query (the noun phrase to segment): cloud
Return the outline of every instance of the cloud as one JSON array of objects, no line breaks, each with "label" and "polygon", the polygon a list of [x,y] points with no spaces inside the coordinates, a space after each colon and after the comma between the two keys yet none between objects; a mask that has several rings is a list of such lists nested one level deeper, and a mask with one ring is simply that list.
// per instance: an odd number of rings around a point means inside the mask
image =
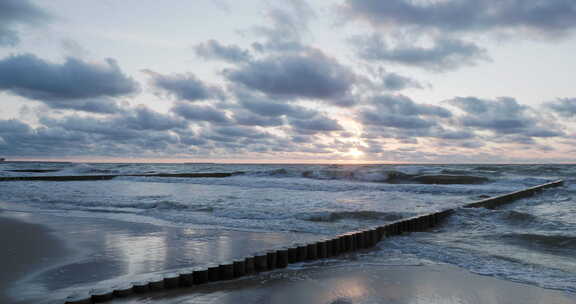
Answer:
[{"label": "cloud", "polygon": [[573,30],[576,26],[576,2],[569,0],[528,1],[510,0],[487,0],[481,1],[469,0],[421,1],[398,0],[346,0],[341,9],[348,18],[365,20],[376,26],[402,26],[413,27],[423,30],[437,30],[445,32],[513,31],[517,33],[530,32],[545,33],[553,35],[561,35]]},{"label": "cloud", "polygon": [[344,129],[342,127],[337,120],[326,117],[320,116],[313,119],[302,120],[298,119],[289,119],[290,123],[294,128],[298,132],[302,134],[312,134],[324,132],[340,131]]},{"label": "cloud", "polygon": [[336,60],[325,55],[319,51],[307,51],[301,54],[295,55],[272,56],[264,59],[251,62],[237,69],[230,69],[225,71],[225,75],[230,81],[241,84],[248,88],[260,91],[274,97],[324,99],[336,99],[346,95],[349,91],[355,79],[353,72],[346,67],[339,64]]},{"label": "cloud", "polygon": [[213,130],[220,135],[228,137],[236,137],[257,138],[261,139],[264,138],[270,138],[271,136],[270,134],[262,132],[252,127],[238,126],[224,126],[222,127],[218,127]]},{"label": "cloud", "polygon": [[71,100],[63,100],[50,102],[49,105],[53,108],[62,109],[66,109],[89,112],[96,113],[108,114],[112,114],[122,110],[117,101],[113,99],[107,98],[101,98],[97,99]]},{"label": "cloud", "polygon": [[438,132],[433,136],[441,139],[452,140],[466,140],[471,139],[476,137],[476,136],[473,132],[466,130],[443,130],[443,129]]},{"label": "cloud", "polygon": [[60,118],[41,117],[40,122],[45,126],[52,130],[60,129],[69,132],[76,132],[76,134],[83,134],[95,138],[94,136],[101,140],[122,141],[131,140],[140,137],[140,132],[133,129],[129,128],[124,125],[118,124],[119,120],[115,120],[108,118],[100,118],[85,116],[71,115]]},{"label": "cloud", "polygon": [[7,120],[0,120],[0,135],[10,135],[8,134],[19,135],[25,134],[31,132],[31,128],[26,124],[18,120],[14,119],[11,119]]},{"label": "cloud", "polygon": [[450,111],[442,107],[433,105],[416,103],[408,97],[403,95],[379,95],[374,97],[370,100],[369,104],[359,109],[358,114],[358,121],[364,125],[364,132],[363,137],[367,139],[374,138],[394,138],[406,142],[412,142],[416,143],[418,138],[423,137],[448,138],[457,140],[459,136],[464,136],[464,134],[457,134],[452,131],[448,131],[442,126],[454,116]]},{"label": "cloud", "polygon": [[485,130],[490,130],[497,134],[504,135],[515,134],[530,137],[551,137],[562,136],[563,132],[552,122],[544,120],[533,110],[529,107],[518,103],[514,98],[508,97],[501,97],[494,100],[484,99],[473,97],[458,97],[447,101],[466,113],[457,119],[462,126]]},{"label": "cloud", "polygon": [[188,129],[189,122],[171,115],[156,112],[143,106],[139,106],[110,115],[104,116],[81,115],[77,114],[53,117],[48,113],[39,117],[39,126],[33,128],[23,122],[15,120],[7,121],[0,120],[0,135],[5,141],[7,155],[48,157],[52,155],[60,157],[79,155],[124,157],[131,156],[139,156],[155,154],[165,156],[176,150],[182,143],[178,134],[191,135],[192,131]]},{"label": "cloud", "polygon": [[120,119],[118,119],[116,124],[135,130],[149,130],[162,131],[178,129],[184,129],[188,128],[188,123],[184,120],[172,115],[162,114],[143,106],[139,106],[134,109],[125,112]]},{"label": "cloud", "polygon": [[545,106],[562,117],[567,118],[571,118],[576,116],[576,98],[559,98],[557,100],[545,103]]},{"label": "cloud", "polygon": [[61,127],[68,130],[90,133],[95,133],[109,136],[113,138],[119,137],[123,138],[139,136],[139,132],[153,131],[184,130],[188,129],[188,122],[178,117],[172,115],[156,112],[144,106],[141,105],[136,107],[119,112],[115,115],[102,118],[98,118],[90,116],[69,115],[61,118],[55,119],[48,116],[40,118],[40,122],[46,126],[57,127]]},{"label": "cloud", "polygon": [[284,116],[302,119],[306,119],[314,117],[317,113],[317,111],[298,106],[285,103],[281,101],[275,101],[250,95],[242,94],[238,98],[241,106],[249,111],[262,116],[275,117]]},{"label": "cloud", "polygon": [[290,0],[281,2],[284,7],[270,7],[265,12],[267,19],[266,26],[255,26],[252,31],[258,35],[265,37],[265,42],[261,43],[258,42],[253,44],[254,49],[261,52],[268,51],[279,51],[283,52],[298,51],[305,49],[302,42],[304,34],[308,32],[311,21],[316,18],[316,14],[312,8],[304,0]]},{"label": "cloud", "polygon": [[249,61],[252,57],[249,51],[240,48],[240,47],[233,45],[228,45],[228,46],[220,44],[217,40],[209,40],[194,47],[197,55],[203,58],[208,59],[214,59],[221,60],[233,63],[239,63]]},{"label": "cloud", "polygon": [[205,105],[193,105],[185,103],[178,103],[173,107],[172,111],[178,115],[189,120],[194,121],[200,121],[213,123],[220,124],[226,124],[231,123],[231,119],[227,116],[226,112],[217,110],[211,106]]},{"label": "cloud", "polygon": [[384,89],[391,91],[398,91],[403,90],[409,88],[422,88],[422,85],[417,81],[411,78],[407,77],[394,73],[386,73],[382,78],[382,85]]},{"label": "cloud", "polygon": [[478,62],[484,60],[488,60],[486,50],[472,43],[454,39],[436,39],[431,46],[419,46],[412,41],[408,44],[402,43],[392,48],[380,35],[375,34],[370,36],[360,36],[352,39],[352,43],[356,50],[357,55],[361,58],[371,61],[379,61],[416,67],[434,71],[442,71],[453,70],[461,67],[474,65]]},{"label": "cloud", "polygon": [[33,156],[47,157],[54,156],[64,157],[74,153],[79,153],[86,146],[88,141],[86,137],[82,134],[60,128],[49,128],[43,127],[33,128],[27,124],[18,120],[12,119],[10,120],[0,120],[0,137],[4,138],[0,144],[0,148],[4,156],[14,156],[18,157]]},{"label": "cloud", "polygon": [[9,91],[14,94],[33,99],[45,101],[52,101],[60,99],[76,99],[121,96],[134,93],[138,90],[137,84],[130,78],[123,74],[115,60],[107,59],[105,64],[91,64],[75,58],[67,58],[63,64],[51,63],[29,54],[11,56],[0,60],[0,89]]},{"label": "cloud", "polygon": [[189,146],[204,146],[208,144],[209,142],[205,139],[201,137],[197,136],[196,137],[193,133],[187,132],[185,133],[180,133],[179,136],[180,142],[182,145]]},{"label": "cloud", "polygon": [[221,96],[221,92],[218,88],[209,86],[204,83],[191,73],[183,74],[179,74],[163,75],[150,70],[144,70],[151,78],[151,84],[156,88],[180,100],[196,101],[209,99],[219,97]]},{"label": "cloud", "polygon": [[263,116],[244,111],[239,112],[235,112],[234,117],[235,122],[240,125],[250,126],[273,127],[284,125],[284,121],[281,117],[277,117]]},{"label": "cloud", "polygon": [[2,0],[0,3],[0,46],[16,46],[20,41],[18,30],[22,25],[31,26],[40,26],[45,24],[50,21],[51,17],[44,11],[28,0]]},{"label": "cloud", "polygon": [[22,97],[40,101],[53,108],[70,109],[92,112],[110,113],[117,110],[117,105],[110,98],[128,95],[135,93],[140,89],[135,81],[123,74],[115,60],[107,59],[105,64],[94,64],[85,62],[81,60],[69,57],[61,64],[48,62],[30,54],[8,56],[0,61],[0,89]]},{"label": "cloud", "polygon": [[452,113],[448,110],[442,107],[428,104],[418,104],[408,97],[403,95],[380,95],[372,98],[370,105],[377,107],[375,112],[395,114],[406,116],[416,116],[420,115],[425,116],[433,116],[445,118],[451,117]]},{"label": "cloud", "polygon": [[373,112],[369,110],[361,111],[360,117],[361,121],[365,124],[404,129],[423,129],[432,127],[436,124],[434,121],[426,120],[419,117],[403,116],[405,115],[393,114],[381,113]]}]

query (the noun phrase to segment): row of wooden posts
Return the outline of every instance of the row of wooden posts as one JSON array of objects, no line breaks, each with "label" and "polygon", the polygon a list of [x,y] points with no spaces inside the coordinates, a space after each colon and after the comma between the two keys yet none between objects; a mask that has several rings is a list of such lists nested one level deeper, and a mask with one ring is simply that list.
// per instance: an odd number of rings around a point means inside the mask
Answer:
[{"label": "row of wooden posts", "polygon": [[[66,304],[89,304],[109,301],[116,297],[125,297],[135,293],[139,293],[199,285],[211,282],[229,280],[270,270],[285,268],[290,264],[334,257],[339,255],[373,247],[380,241],[385,238],[405,233],[424,231],[437,226],[448,216],[456,210],[452,208],[400,220],[384,225],[347,233],[331,238],[304,244],[298,244],[261,253],[228,263],[202,269],[166,275],[152,280],[132,283],[108,290],[93,291],[90,295],[79,295],[70,297],[66,300]],[[479,207],[492,208],[517,199],[530,196],[543,189],[562,185],[563,181],[560,180],[498,196],[485,199],[468,204],[461,207]]]}]

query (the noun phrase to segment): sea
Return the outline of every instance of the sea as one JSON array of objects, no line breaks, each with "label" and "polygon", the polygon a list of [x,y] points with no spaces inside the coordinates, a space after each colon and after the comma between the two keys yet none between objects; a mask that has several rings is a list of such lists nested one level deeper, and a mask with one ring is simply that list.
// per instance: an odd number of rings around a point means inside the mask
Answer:
[{"label": "sea", "polygon": [[[193,178],[146,176],[120,176],[110,180],[82,181],[20,181],[0,182],[0,210],[115,219],[181,227],[258,232],[303,233],[327,237],[442,209],[458,207],[477,200],[522,189],[559,179],[565,179],[565,186],[547,190],[534,196],[511,203],[494,210],[459,208],[438,227],[426,232],[413,233],[385,239],[373,250],[345,263],[377,263],[383,265],[413,265],[450,264],[478,274],[572,293],[576,292],[576,165],[554,164],[417,164],[320,165],[314,164],[233,164],[189,163],[176,164],[120,163],[1,162],[0,177],[23,176],[116,175],[174,173],[234,173],[224,178]],[[473,184],[425,184],[419,177],[432,175],[474,177]]]}]

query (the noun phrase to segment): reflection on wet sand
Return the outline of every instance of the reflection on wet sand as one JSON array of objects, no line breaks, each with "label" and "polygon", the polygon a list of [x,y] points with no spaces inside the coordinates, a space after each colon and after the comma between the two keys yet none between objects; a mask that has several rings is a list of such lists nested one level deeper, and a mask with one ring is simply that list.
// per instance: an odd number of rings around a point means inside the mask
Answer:
[{"label": "reflection on wet sand", "polygon": [[166,236],[161,231],[153,234],[149,234],[144,236],[138,236],[122,233],[115,233],[117,234],[107,233],[105,236],[105,252],[111,256],[123,262],[120,266],[123,269],[118,269],[122,274],[130,276],[148,272],[152,270],[164,269],[167,262],[167,257]]},{"label": "reflection on wet sand", "polygon": [[267,273],[239,280],[198,286],[185,290],[179,290],[114,301],[113,303],[131,304],[154,303],[162,304],[195,303],[229,304],[238,303],[281,304],[306,303],[339,304],[371,304],[375,303],[398,304],[503,304],[514,303],[537,304],[576,304],[576,296],[530,286],[472,274],[451,266],[405,266],[351,265],[342,266],[332,266],[326,265],[305,269],[290,269]]},{"label": "reflection on wet sand", "polygon": [[[221,263],[252,254],[258,251],[285,244],[294,237],[292,233],[279,233],[228,231],[216,229],[197,229],[110,220],[81,217],[62,217],[44,214],[28,214],[20,217],[47,227],[53,236],[64,241],[70,250],[66,255],[43,261],[43,268],[27,273],[26,279],[19,282],[11,293],[22,299],[29,299],[21,303],[39,303],[37,299],[45,299],[48,293],[50,299],[62,299],[71,294],[88,291],[95,288],[107,288],[117,285],[150,278],[156,274],[196,267],[206,266],[211,263]],[[297,238],[306,241],[318,237],[313,235],[298,234]]]}]

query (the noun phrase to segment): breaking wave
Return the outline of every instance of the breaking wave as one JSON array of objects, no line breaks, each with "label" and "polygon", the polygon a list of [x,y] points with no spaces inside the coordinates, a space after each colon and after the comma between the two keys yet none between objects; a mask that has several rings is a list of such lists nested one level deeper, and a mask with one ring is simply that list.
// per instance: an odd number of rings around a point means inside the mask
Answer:
[{"label": "breaking wave", "polygon": [[332,222],[345,219],[370,220],[375,220],[394,221],[402,218],[407,216],[407,215],[400,213],[381,212],[373,211],[343,211],[339,212],[319,212],[302,214],[298,216],[298,218],[310,221],[317,222]]}]

